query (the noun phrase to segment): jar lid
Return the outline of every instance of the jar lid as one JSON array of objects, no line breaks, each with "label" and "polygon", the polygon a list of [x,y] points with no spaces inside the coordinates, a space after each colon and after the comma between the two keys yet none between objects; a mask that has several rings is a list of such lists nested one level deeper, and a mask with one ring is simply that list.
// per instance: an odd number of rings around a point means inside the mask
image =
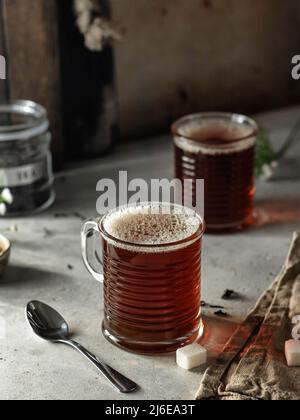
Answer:
[{"label": "jar lid", "polygon": [[49,127],[49,123],[46,109],[40,105],[34,102],[25,100],[19,100],[0,105],[0,142],[19,140],[27,140],[30,138],[38,136],[46,132]]}]

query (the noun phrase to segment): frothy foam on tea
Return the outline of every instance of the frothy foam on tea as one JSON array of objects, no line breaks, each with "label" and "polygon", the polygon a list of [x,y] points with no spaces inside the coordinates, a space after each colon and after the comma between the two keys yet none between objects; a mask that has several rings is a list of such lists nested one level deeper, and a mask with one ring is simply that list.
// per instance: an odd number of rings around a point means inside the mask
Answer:
[{"label": "frothy foam on tea", "polygon": [[191,210],[184,213],[172,210],[173,209],[156,206],[143,206],[120,209],[109,215],[104,221],[104,228],[107,233],[118,240],[137,245],[158,245],[170,244],[187,239],[197,232],[200,227],[200,218]]},{"label": "frothy foam on tea", "polygon": [[[233,122],[225,122],[216,119],[200,123],[196,121],[187,123],[181,127],[179,131],[182,137],[175,139],[177,146],[188,152],[194,153],[213,154],[224,154],[235,151],[239,152],[239,151],[248,149],[254,146],[255,141],[255,137],[251,137],[253,129],[245,124],[240,124]],[[243,139],[245,139],[242,143],[237,142]],[[231,147],[230,143],[235,141],[238,143],[233,143]],[[192,140],[193,144],[189,141]]]},{"label": "frothy foam on tea", "polygon": [[182,130],[185,135],[192,138],[196,141],[206,142],[210,143],[223,143],[229,141],[242,139],[250,134],[249,129],[245,126],[236,124],[232,122],[211,121],[203,123],[199,127],[199,123],[191,124]]}]

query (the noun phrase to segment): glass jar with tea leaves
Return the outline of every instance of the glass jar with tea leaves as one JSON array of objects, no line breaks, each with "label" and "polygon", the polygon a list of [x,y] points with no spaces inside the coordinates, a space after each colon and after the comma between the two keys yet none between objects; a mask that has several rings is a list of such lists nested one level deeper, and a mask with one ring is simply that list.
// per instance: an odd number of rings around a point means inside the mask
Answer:
[{"label": "glass jar with tea leaves", "polygon": [[53,203],[55,196],[53,188],[53,181],[52,162],[50,150],[51,135],[49,131],[49,123],[46,110],[42,106],[30,101],[16,101],[8,104],[0,105],[0,216],[16,216],[28,214],[45,209]]}]

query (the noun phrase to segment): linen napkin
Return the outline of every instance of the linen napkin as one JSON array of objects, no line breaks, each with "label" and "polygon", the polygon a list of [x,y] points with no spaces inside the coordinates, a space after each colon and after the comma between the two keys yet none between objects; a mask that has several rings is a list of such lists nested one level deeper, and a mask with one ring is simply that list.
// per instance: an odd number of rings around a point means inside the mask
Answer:
[{"label": "linen napkin", "polygon": [[261,298],[244,322],[237,330],[228,343],[214,365],[207,370],[196,397],[199,400],[300,400],[300,368],[293,368],[287,367],[284,351],[285,340],[290,340],[293,327],[292,321],[295,316],[300,315],[300,233],[295,233],[289,253],[281,272],[271,287]]}]

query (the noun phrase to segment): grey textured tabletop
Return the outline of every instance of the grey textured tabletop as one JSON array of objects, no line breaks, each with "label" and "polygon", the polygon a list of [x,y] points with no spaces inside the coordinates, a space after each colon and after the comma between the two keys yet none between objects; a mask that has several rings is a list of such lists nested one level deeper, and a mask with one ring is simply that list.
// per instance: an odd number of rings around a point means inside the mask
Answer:
[{"label": "grey textured tabletop", "polygon": [[[57,176],[56,183],[57,198],[55,205],[48,211],[38,216],[21,219],[0,220],[0,228],[5,230],[13,245],[11,263],[5,281],[0,282],[0,317],[5,321],[6,335],[0,339],[0,399],[99,399],[104,400],[127,399],[193,399],[198,388],[205,368],[188,372],[176,367],[174,355],[163,357],[145,357],[126,353],[112,346],[102,337],[101,322],[103,307],[101,286],[91,279],[82,264],[79,235],[83,220],[96,216],[95,204],[97,199],[96,184],[99,179],[118,177],[118,170],[128,170],[130,178],[142,177],[146,179],[171,177],[173,169],[172,147],[170,137],[164,137],[118,147],[112,154],[69,170]],[[238,321],[242,319],[258,298],[271,283],[284,261],[293,232],[300,229],[300,139],[281,164],[273,182],[259,181],[257,187],[257,206],[262,223],[250,230],[232,235],[206,235],[204,242],[202,295],[204,300],[214,304],[224,304],[221,298],[225,289],[233,289],[240,293],[242,298],[235,301],[225,302],[226,309],[231,316],[225,320],[215,318],[212,310],[204,310],[205,320],[208,326],[205,343],[210,351],[211,360],[227,339]],[[75,338],[116,368],[139,383],[141,390],[128,396],[118,394],[79,354],[64,346],[48,344],[35,337],[25,322],[24,309],[28,300],[39,299],[57,308],[69,321]],[[271,130],[273,145],[280,146],[300,115],[300,107],[259,115],[258,120]]]}]

